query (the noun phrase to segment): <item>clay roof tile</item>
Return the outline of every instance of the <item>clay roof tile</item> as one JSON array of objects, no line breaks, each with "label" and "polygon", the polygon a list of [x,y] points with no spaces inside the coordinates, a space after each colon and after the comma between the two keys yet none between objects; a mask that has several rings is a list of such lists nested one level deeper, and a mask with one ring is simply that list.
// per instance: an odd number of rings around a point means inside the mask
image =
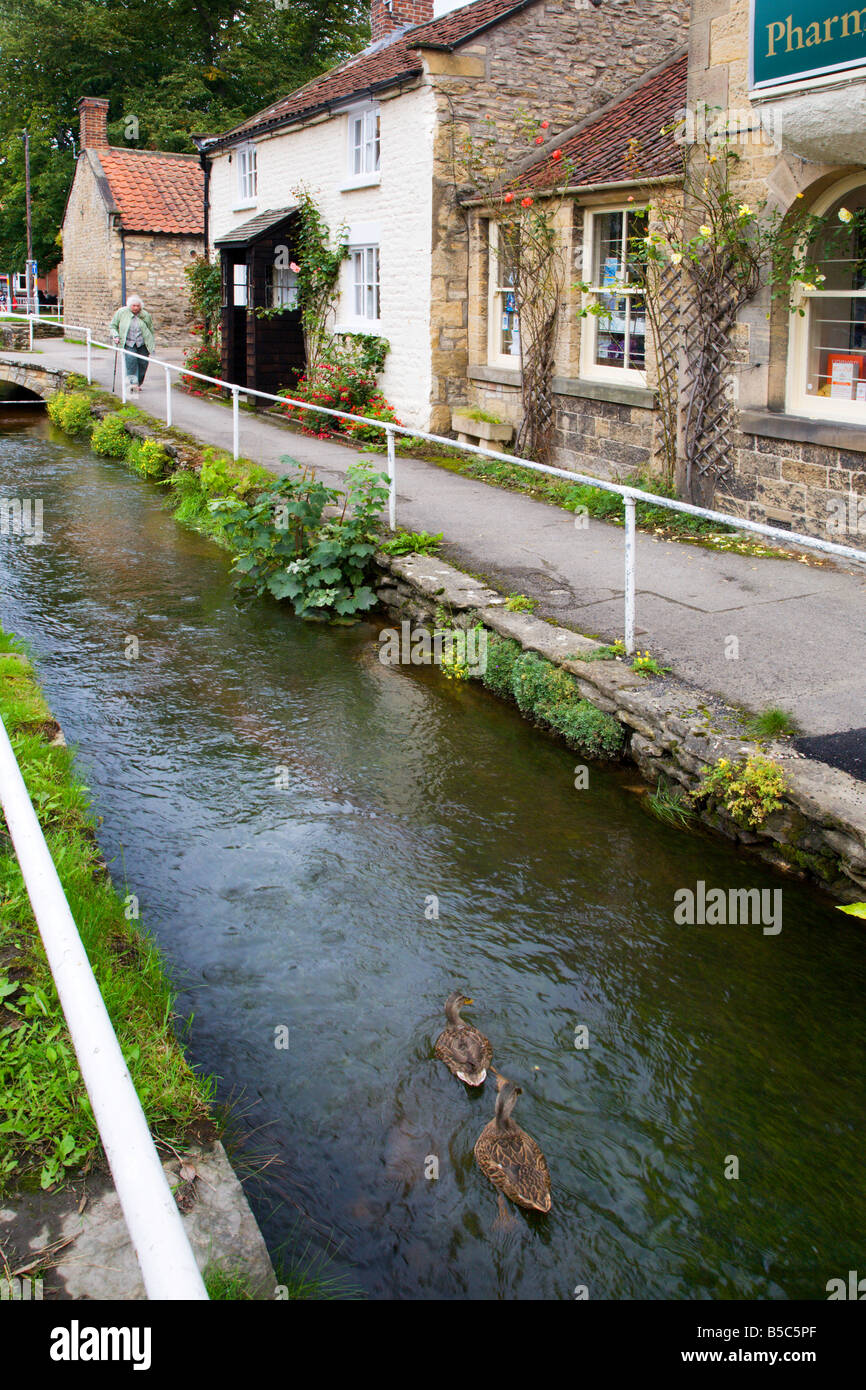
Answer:
[{"label": "clay roof tile", "polygon": [[155,232],[193,235],[204,235],[204,175],[197,156],[110,147],[95,150],[113,199],[120,210],[124,231]]},{"label": "clay roof tile", "polygon": [[[687,55],[681,56],[594,119],[590,119],[571,137],[559,137],[558,144],[563,160],[569,160],[574,169],[568,180],[571,186],[624,182],[678,174],[682,166],[680,151],[669,128],[686,106]],[[512,185],[521,189],[539,190],[552,185],[561,177],[563,161],[553,161],[551,150],[513,181]]]}]

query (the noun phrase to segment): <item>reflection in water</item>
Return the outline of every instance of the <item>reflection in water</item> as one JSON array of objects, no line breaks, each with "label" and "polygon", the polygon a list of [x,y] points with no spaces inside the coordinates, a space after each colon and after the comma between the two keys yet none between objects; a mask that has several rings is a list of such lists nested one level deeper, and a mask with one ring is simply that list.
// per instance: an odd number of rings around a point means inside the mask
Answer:
[{"label": "reflection in water", "polygon": [[[335,630],[301,624],[275,605],[239,606],[232,595],[225,556],[163,514],[159,492],[38,425],[2,436],[3,488],[43,497],[46,542],[37,548],[0,538],[4,624],[31,641],[48,698],[79,755],[104,821],[99,838],[119,877],[123,870],[178,978],[195,1061],[220,1075],[222,1095],[243,1095],[244,1123],[282,1163],[269,1167],[253,1201],[272,1249],[296,1231],[299,1207],[341,1247],[336,1265],[374,1297],[570,1298],[579,1283],[595,1298],[825,1297],[826,1280],[857,1266],[866,1207],[862,1182],[864,1017],[863,931],[817,895],[708,840],[680,835],[653,821],[624,789],[635,775],[592,768],[589,791],[573,789],[573,757],[476,688],[461,688],[426,669],[381,667],[371,626]],[[466,1014],[493,1041],[496,1065],[523,1086],[519,1120],[545,1150],[554,1186],[552,1213],[498,1212],[496,1193],[473,1164],[473,1144],[494,1111],[493,1083],[471,1093],[431,1057],[445,998],[456,987],[476,1000]],[[675,926],[672,895],[701,878],[711,885],[784,889],[784,930]],[[740,1179],[725,1179],[726,1155],[739,1156]],[[125,659],[127,636],[139,637],[139,660]],[[428,894],[439,896],[439,919],[424,916]],[[289,1027],[289,1049],[274,1047],[278,1027]],[[439,1179],[424,1177],[428,1156],[438,1158]],[[588,1028],[589,1047],[575,1047],[576,1026]]]}]

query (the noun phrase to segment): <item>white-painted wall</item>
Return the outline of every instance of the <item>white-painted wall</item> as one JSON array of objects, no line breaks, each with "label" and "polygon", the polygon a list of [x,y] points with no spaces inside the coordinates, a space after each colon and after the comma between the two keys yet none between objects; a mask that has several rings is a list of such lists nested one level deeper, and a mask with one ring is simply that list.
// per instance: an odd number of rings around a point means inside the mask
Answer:
[{"label": "white-painted wall", "polygon": [[341,222],[348,225],[351,243],[378,239],[380,250],[380,291],[381,317],[378,325],[352,321],[349,262],[344,267],[336,327],[381,334],[392,345],[379,384],[402,422],[423,429],[429,424],[431,390],[430,323],[434,103],[431,88],[421,87],[380,103],[381,121],[380,175],[378,184],[343,190],[349,180],[348,117],[344,111],[307,126],[257,141],[257,199],[241,208],[237,194],[237,156],[230,165],[227,151],[213,159],[210,186],[210,235],[212,243],[228,230],[264,212],[291,205],[293,189],[306,183],[334,235]]}]

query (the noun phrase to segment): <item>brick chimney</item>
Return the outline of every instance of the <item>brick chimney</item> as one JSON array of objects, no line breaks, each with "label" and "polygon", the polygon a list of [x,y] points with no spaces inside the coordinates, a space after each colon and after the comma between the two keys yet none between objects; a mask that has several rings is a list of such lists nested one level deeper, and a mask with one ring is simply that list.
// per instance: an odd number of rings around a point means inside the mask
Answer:
[{"label": "brick chimney", "polygon": [[410,25],[422,24],[434,18],[433,0],[371,0],[371,35],[374,42],[383,39],[395,31]]},{"label": "brick chimney", "polygon": [[80,120],[80,146],[82,150],[88,148],[105,148],[109,146],[107,131],[107,115],[109,107],[109,100],[90,97],[82,97],[78,104]]}]

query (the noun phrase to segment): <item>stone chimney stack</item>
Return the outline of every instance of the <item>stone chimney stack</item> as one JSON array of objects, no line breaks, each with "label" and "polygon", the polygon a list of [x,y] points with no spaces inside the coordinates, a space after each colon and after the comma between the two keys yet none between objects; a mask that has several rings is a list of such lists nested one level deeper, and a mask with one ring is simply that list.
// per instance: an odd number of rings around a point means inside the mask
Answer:
[{"label": "stone chimney stack", "polygon": [[109,100],[90,97],[82,97],[78,104],[80,120],[80,149],[109,147],[107,132],[107,115],[109,107]]},{"label": "stone chimney stack", "polygon": [[371,32],[373,42],[383,39],[395,31],[410,25],[422,24],[434,18],[433,0],[371,0]]}]

